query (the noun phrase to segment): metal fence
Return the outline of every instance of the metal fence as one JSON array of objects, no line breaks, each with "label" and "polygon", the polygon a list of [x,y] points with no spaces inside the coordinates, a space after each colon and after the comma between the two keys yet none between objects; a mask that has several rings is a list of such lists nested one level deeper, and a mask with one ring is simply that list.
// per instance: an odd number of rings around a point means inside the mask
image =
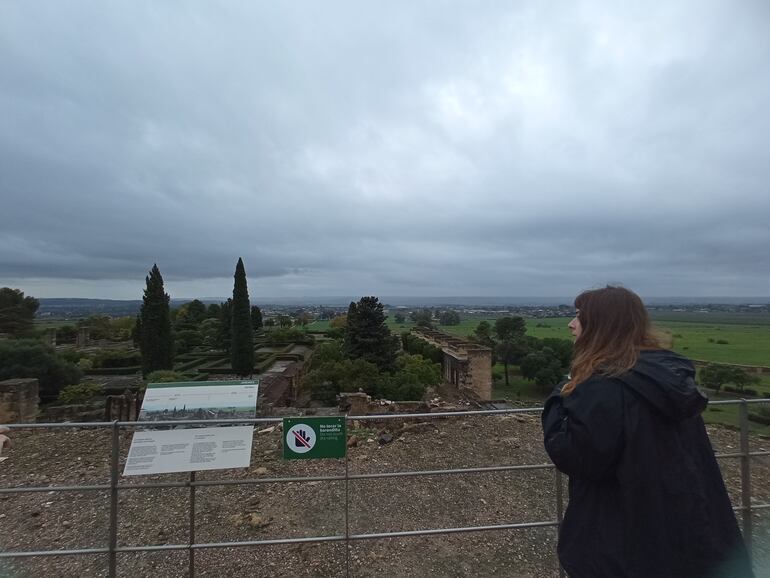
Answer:
[{"label": "metal fence", "polygon": [[[102,555],[107,557],[109,577],[116,576],[119,553],[174,551],[188,551],[189,577],[195,576],[195,552],[206,549],[339,542],[346,543],[346,576],[350,576],[350,542],[393,538],[550,527],[558,528],[562,520],[564,504],[562,474],[550,463],[361,474],[349,475],[348,456],[344,457],[345,475],[259,478],[240,480],[196,480],[195,472],[190,472],[188,481],[121,484],[119,478],[120,430],[147,426],[142,422],[65,423],[9,424],[11,429],[110,428],[111,435],[110,484],[0,488],[0,495],[41,492],[109,492],[109,526],[106,546],[95,548],[0,552],[0,559],[58,556]],[[403,478],[550,469],[554,472],[556,519],[532,522],[459,527],[449,527],[407,531],[355,534],[349,532],[350,511],[349,486],[351,481],[388,478]],[[195,538],[196,492],[197,487],[303,482],[335,482],[344,482],[345,505],[344,533],[323,536],[244,541],[198,543]],[[188,543],[140,546],[119,546],[118,541],[118,492],[159,488],[189,488],[189,521]],[[740,459],[741,503],[733,509],[741,514],[744,539],[751,553],[753,537],[754,512],[770,508],[770,503],[752,505],[751,458],[770,455],[770,451],[749,451],[749,404],[770,403],[770,399],[742,399],[713,401],[709,405],[739,405],[740,452],[715,454],[718,459]],[[346,416],[347,423],[354,420],[361,422],[404,419],[476,416],[542,412],[542,407],[497,410]],[[266,417],[257,419],[195,420],[153,422],[153,426],[258,424],[280,422],[282,418]]]}]

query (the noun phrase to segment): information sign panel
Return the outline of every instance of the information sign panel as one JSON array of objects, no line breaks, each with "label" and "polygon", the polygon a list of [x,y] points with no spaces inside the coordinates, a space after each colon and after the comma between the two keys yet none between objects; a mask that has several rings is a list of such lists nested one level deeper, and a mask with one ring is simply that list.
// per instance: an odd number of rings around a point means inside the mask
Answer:
[{"label": "information sign panel", "polygon": [[230,426],[225,424],[215,427],[203,427],[186,424],[158,429],[152,423],[185,420],[254,419],[259,383],[258,379],[215,382],[196,382],[149,384],[142,405],[139,417],[139,422],[147,422],[147,427],[136,431],[133,436],[123,475],[137,475],[246,467],[250,465],[253,426]]},{"label": "information sign panel", "polygon": [[340,458],[345,457],[347,444],[345,417],[302,417],[300,418],[283,418],[283,459],[301,459]]}]

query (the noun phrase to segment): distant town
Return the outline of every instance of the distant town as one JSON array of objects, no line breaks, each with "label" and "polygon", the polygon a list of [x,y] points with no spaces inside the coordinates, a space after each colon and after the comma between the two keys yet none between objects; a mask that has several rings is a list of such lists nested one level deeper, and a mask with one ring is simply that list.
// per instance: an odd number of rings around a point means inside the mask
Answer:
[{"label": "distant town", "polygon": [[[535,298],[530,298],[530,303],[523,303],[523,298],[494,298],[479,297],[475,304],[472,298],[416,298],[382,299],[386,312],[393,313],[423,308],[451,309],[468,316],[483,316],[508,314],[531,318],[568,317],[575,313],[570,300],[565,298],[563,304],[552,298],[542,299],[547,303],[537,303]],[[98,314],[115,317],[138,314],[142,300],[71,299],[67,298],[39,298],[40,306],[37,314],[38,318],[78,318]],[[669,302],[661,298],[649,300],[647,305],[650,312],[731,313],[770,313],[770,297],[743,301],[739,298],[714,298],[714,303],[702,298],[692,298],[689,303],[686,298],[671,298]],[[305,305],[299,300],[283,303],[268,303],[259,305],[266,316],[304,312],[315,319],[329,319],[347,312],[349,303],[356,299],[329,298],[328,304],[314,303],[310,297]],[[171,299],[171,308],[177,308],[193,299]],[[201,299],[205,304],[218,303],[225,299]]]}]

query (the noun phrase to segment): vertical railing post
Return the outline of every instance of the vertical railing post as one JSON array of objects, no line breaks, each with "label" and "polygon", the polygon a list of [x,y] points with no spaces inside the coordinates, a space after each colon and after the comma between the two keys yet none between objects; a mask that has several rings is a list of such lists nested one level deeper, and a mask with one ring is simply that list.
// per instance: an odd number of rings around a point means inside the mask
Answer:
[{"label": "vertical railing post", "polygon": [[118,512],[118,472],[119,450],[119,433],[118,420],[112,422],[110,473],[110,500],[109,523],[109,534],[108,547],[109,551],[108,574],[110,578],[116,578],[116,560]]},{"label": "vertical railing post", "polygon": [[741,502],[743,534],[749,555],[751,558],[752,550],[752,526],[753,522],[752,518],[751,497],[751,470],[749,440],[748,417],[748,405],[745,399],[742,399],[739,407],[740,427],[741,480]]},{"label": "vertical railing post", "polygon": [[[347,439],[345,439],[345,520],[345,530],[346,570],[346,577],[350,578],[350,548],[349,515],[349,464],[347,446]],[[347,416],[345,416],[346,426],[347,424]],[[347,433],[347,426],[344,431]]]},{"label": "vertical railing post", "polygon": [[[557,519],[557,541],[563,518],[563,485],[562,474],[558,469],[554,468],[555,476],[556,511]],[[557,557],[557,563],[559,567],[559,574],[560,578],[565,578],[565,572],[558,559],[558,554]]]},{"label": "vertical railing post", "polygon": [[190,509],[189,516],[189,578],[194,578],[195,570],[195,551],[193,547],[195,543],[195,511],[196,507],[195,500],[196,495],[195,476],[195,471],[190,471],[189,488],[189,505]]}]

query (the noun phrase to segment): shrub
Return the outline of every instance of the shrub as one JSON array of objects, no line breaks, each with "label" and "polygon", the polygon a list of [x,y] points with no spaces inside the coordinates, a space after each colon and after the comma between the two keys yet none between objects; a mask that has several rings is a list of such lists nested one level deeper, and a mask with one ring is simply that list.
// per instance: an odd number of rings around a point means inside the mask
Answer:
[{"label": "shrub", "polygon": [[141,364],[141,354],[137,351],[133,351],[125,349],[115,349],[113,350],[104,350],[97,353],[93,360],[93,366],[96,368],[123,368],[136,366]]},{"label": "shrub", "polygon": [[732,386],[724,386],[723,389],[727,392],[744,395],[757,396],[759,395],[756,389],[750,388],[739,389],[739,388]]},{"label": "shrub", "polygon": [[91,382],[76,384],[66,386],[59,394],[58,399],[61,403],[70,405],[83,404],[104,393],[103,388],[100,384]]},{"label": "shrub", "polygon": [[271,346],[290,342],[313,342],[315,338],[302,329],[292,328],[280,328],[272,330],[266,332],[265,336],[267,344]]},{"label": "shrub", "polygon": [[715,341],[716,344],[725,345],[730,343],[727,340],[723,339],[719,339]]},{"label": "shrub", "polygon": [[87,375],[132,375],[137,373],[141,371],[141,366],[132,366],[130,367],[102,368],[86,370],[82,371]]},{"label": "shrub", "polygon": [[15,378],[37,378],[39,382],[41,399],[45,402],[56,398],[60,390],[66,385],[78,383],[82,375],[81,370],[73,364],[64,361],[58,357],[51,347],[41,342],[30,339],[20,339],[16,340],[0,341],[0,380]]},{"label": "shrub", "polygon": [[78,364],[83,355],[82,353],[76,350],[72,349],[68,349],[63,351],[57,352],[57,356],[64,361],[69,363]]},{"label": "shrub", "polygon": [[167,383],[188,381],[190,379],[183,374],[172,370],[157,370],[148,374],[146,378],[146,383]]}]

